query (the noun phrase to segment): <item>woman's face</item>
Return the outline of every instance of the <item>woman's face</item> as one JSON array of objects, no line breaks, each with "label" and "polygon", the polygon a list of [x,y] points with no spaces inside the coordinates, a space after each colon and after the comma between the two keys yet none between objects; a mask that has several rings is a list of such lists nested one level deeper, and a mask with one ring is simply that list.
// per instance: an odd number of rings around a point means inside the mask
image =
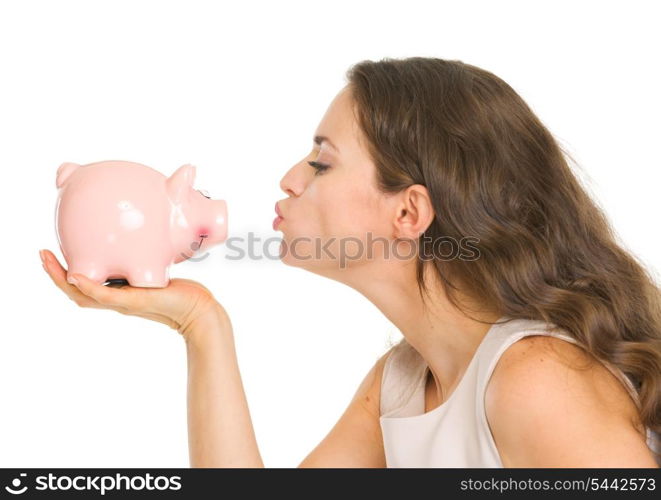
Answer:
[{"label": "woman's face", "polygon": [[[370,260],[378,259],[383,255],[384,242],[370,244],[370,239],[382,238],[390,240],[392,233],[392,220],[395,213],[391,198],[377,189],[375,175],[375,166],[363,146],[364,140],[353,114],[350,90],[346,86],[336,96],[325,113],[314,135],[320,143],[314,143],[310,152],[287,172],[280,182],[280,187],[289,197],[278,202],[278,207],[283,219],[276,228],[284,234],[280,250],[280,259],[287,264],[305,268],[320,274],[335,275],[338,270],[364,265]],[[310,160],[330,166],[321,172],[309,165]]]}]

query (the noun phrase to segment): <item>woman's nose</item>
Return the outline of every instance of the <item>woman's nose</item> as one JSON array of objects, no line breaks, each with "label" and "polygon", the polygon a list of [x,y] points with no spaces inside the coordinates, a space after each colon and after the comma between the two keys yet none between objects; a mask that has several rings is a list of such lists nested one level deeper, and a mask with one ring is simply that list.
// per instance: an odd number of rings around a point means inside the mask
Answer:
[{"label": "woman's nose", "polygon": [[281,190],[289,196],[298,196],[304,188],[305,179],[300,167],[302,166],[298,164],[293,167],[284,175],[279,184]]}]

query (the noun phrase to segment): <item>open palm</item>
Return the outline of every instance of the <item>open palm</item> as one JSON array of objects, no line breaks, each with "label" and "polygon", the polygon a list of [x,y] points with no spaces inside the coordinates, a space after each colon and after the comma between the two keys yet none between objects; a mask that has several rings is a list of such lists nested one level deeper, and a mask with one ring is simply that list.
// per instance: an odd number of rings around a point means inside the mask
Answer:
[{"label": "open palm", "polygon": [[174,329],[184,336],[192,323],[198,318],[222,308],[208,289],[199,283],[191,280],[174,278],[166,288],[143,288],[126,285],[119,287],[100,285],[79,274],[72,275],[79,280],[77,285],[67,282],[67,273],[53,253],[48,250],[42,250],[44,268],[56,286],[80,307],[111,309],[123,314],[138,316],[165,324]]}]

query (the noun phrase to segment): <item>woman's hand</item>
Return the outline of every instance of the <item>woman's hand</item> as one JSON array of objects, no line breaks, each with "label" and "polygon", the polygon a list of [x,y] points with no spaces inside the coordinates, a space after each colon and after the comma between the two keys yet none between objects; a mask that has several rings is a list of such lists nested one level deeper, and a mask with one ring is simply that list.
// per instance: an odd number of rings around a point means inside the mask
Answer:
[{"label": "woman's hand", "polygon": [[79,280],[77,285],[67,282],[67,273],[51,251],[41,250],[45,269],[57,287],[79,306],[114,310],[123,314],[143,317],[163,323],[178,331],[185,339],[188,364],[187,403],[189,454],[192,467],[264,467],[258,446],[238,366],[231,323],[224,309],[214,298],[209,290],[197,282],[184,279],[172,279],[166,288],[143,288],[126,285],[118,288],[98,284],[77,273],[72,275]]},{"label": "woman's hand", "polygon": [[219,314],[224,315],[225,311],[215,299],[210,291],[202,285],[194,281],[185,279],[172,279],[166,288],[143,288],[126,285],[117,288],[98,284],[79,274],[72,275],[79,281],[77,285],[67,283],[67,274],[53,253],[44,249],[40,253],[42,257],[44,268],[57,287],[79,306],[103,309],[111,309],[126,315],[133,315],[160,322],[176,330],[188,341],[187,335],[192,331],[195,324],[203,318]]}]

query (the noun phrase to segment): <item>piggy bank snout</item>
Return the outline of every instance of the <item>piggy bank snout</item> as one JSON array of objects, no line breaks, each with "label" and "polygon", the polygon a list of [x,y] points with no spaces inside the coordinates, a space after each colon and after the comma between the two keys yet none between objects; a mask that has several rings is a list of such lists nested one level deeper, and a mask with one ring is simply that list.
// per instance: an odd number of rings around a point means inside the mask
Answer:
[{"label": "piggy bank snout", "polygon": [[213,200],[213,209],[212,207],[214,218],[214,235],[213,239],[218,242],[221,242],[227,239],[227,205],[225,200]]}]

